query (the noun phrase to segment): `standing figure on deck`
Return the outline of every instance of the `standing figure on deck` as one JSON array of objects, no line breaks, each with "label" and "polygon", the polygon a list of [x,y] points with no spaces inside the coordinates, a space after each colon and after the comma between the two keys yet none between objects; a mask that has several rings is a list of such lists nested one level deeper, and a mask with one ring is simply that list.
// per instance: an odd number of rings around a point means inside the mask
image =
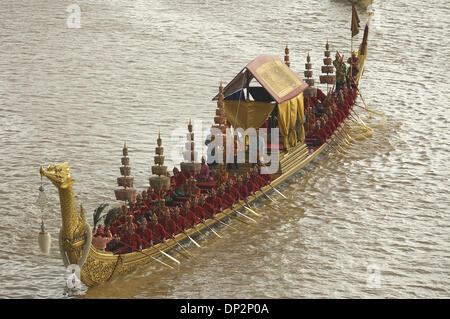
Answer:
[{"label": "standing figure on deck", "polygon": [[339,92],[347,81],[346,77],[347,75],[347,68],[344,62],[343,63],[343,59],[338,52],[336,52],[335,59],[333,62],[333,64],[336,70],[336,92]]},{"label": "standing figure on deck", "polygon": [[[350,66],[348,70],[349,76],[350,74],[353,79],[353,80],[357,78],[356,77],[359,71],[358,67],[359,63],[359,60],[354,51],[353,51],[351,56],[352,57],[348,58],[347,62]],[[349,85],[349,87],[352,87],[352,85]],[[350,73],[351,70],[351,75]],[[351,80],[350,82],[352,82]]]}]

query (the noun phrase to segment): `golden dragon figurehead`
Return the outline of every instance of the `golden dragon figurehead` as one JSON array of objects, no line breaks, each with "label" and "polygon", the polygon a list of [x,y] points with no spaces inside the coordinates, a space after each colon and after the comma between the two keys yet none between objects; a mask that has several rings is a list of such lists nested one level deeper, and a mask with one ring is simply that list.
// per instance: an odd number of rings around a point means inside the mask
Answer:
[{"label": "golden dragon figurehead", "polygon": [[69,166],[67,162],[49,166],[46,170],[41,167],[40,170],[41,177],[44,176],[48,178],[57,188],[59,193],[61,210],[62,224],[62,239],[64,243],[64,250],[72,252],[68,255],[72,263],[76,263],[80,256],[78,251],[76,254],[72,246],[77,242],[83,241],[83,237],[86,233],[86,226],[85,213],[81,204],[80,207],[80,212],[77,211],[72,185],[74,181],[71,177]]},{"label": "golden dragon figurehead", "polygon": [[40,171],[41,177],[44,176],[48,178],[57,188],[61,188],[63,189],[68,187],[74,183],[74,180],[70,176],[70,170],[68,165],[68,161],[61,164],[51,165],[48,166],[47,170],[44,170],[41,166]]}]

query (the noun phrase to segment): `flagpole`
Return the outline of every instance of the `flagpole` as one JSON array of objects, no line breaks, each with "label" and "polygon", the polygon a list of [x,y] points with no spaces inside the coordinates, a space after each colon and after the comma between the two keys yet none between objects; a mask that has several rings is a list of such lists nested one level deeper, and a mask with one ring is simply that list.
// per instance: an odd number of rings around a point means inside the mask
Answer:
[{"label": "flagpole", "polygon": [[[350,55],[349,55],[351,60],[350,61],[352,62],[353,43],[353,22],[354,16],[353,12],[354,8],[354,1],[352,0],[352,11],[351,32],[351,48]],[[350,74],[352,77],[352,63],[350,63]]]}]

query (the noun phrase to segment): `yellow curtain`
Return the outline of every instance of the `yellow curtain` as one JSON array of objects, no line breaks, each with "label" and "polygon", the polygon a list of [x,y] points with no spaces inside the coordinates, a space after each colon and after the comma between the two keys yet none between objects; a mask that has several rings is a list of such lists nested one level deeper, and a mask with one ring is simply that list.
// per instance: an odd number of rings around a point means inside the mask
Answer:
[{"label": "yellow curtain", "polygon": [[284,102],[278,105],[278,121],[280,132],[283,137],[283,143],[286,148],[289,148],[297,145],[297,134],[295,128],[297,121],[301,121],[299,124],[299,131],[300,133],[299,140],[302,141],[304,140],[303,117],[304,112],[303,99],[303,95],[301,92],[298,96],[290,100]]},{"label": "yellow curtain", "polygon": [[302,93],[297,97],[298,99],[298,108],[297,121],[299,133],[298,136],[298,142],[303,143],[305,139],[305,132],[303,124],[304,120],[304,102],[303,93]]},{"label": "yellow curtain", "polygon": [[262,126],[267,119],[270,115],[276,104],[260,102],[249,102],[243,101],[229,100],[225,100],[224,103],[225,109],[225,113],[228,121],[236,128],[241,128],[245,130],[248,128],[252,127],[256,129]]}]

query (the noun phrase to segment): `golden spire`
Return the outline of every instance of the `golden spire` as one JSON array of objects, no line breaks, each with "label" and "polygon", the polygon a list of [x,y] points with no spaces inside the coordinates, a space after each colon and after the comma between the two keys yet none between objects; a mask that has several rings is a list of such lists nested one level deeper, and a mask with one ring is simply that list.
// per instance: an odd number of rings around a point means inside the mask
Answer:
[{"label": "golden spire", "polygon": [[285,63],[288,67],[290,67],[289,52],[288,44],[286,44],[285,51],[285,55],[284,59]]}]

